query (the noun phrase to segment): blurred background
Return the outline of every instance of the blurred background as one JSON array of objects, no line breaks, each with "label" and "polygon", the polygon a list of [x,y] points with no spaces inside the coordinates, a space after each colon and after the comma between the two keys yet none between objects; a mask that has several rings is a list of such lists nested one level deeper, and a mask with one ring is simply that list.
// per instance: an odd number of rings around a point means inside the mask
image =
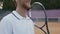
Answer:
[{"label": "blurred background", "polygon": [[[50,32],[50,34],[60,34],[60,0],[32,0],[31,3],[31,4],[35,2],[40,2],[41,3],[45,6],[47,15],[48,17],[48,24]],[[14,10],[15,10],[16,7],[15,6],[13,0],[0,0],[0,20],[5,16]],[[45,33],[41,33],[43,32],[41,31],[37,28],[35,26],[35,34],[43,34]],[[44,20],[42,19],[41,19],[42,21]],[[38,22],[37,24],[39,25]]]},{"label": "blurred background", "polygon": [[[47,11],[51,11],[49,12],[50,14],[54,14],[54,16],[53,15],[51,15],[47,17],[60,17],[59,13],[60,14],[60,0],[33,0],[31,1],[31,4],[35,2],[41,2],[45,7]],[[5,13],[5,12],[8,12],[8,13],[16,9],[15,8],[16,8],[14,3],[13,0],[0,0],[0,15]],[[53,13],[52,11],[54,11]],[[57,14],[55,15],[55,14]],[[56,12],[57,11],[57,12]],[[4,16],[4,15],[3,16]]]},{"label": "blurred background", "polygon": [[[35,2],[40,2],[44,5],[46,9],[60,9],[60,0],[32,0],[31,3],[31,4]],[[0,6],[4,7],[3,8],[3,10],[11,10],[15,9],[15,4],[14,6],[13,0],[0,0]]]}]

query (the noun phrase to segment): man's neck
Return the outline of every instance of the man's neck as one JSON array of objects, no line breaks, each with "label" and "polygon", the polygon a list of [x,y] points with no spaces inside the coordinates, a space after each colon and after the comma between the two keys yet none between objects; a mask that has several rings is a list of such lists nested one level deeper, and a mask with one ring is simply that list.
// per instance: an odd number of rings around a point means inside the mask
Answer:
[{"label": "man's neck", "polygon": [[26,18],[26,16],[27,10],[21,7],[17,7],[16,9],[16,13],[17,11],[21,16]]}]

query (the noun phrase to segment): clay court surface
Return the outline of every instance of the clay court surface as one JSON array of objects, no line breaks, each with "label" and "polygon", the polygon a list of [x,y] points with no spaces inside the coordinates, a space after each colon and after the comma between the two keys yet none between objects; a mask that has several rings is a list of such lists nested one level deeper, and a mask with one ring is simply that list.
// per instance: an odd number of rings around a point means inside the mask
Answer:
[{"label": "clay court surface", "polygon": [[[49,28],[50,34],[60,34],[60,22],[48,22],[48,26]],[[35,34],[43,34],[45,33],[36,27],[35,27],[34,31],[35,29]],[[35,23],[39,26],[45,22],[39,22],[41,23]],[[45,26],[43,29],[46,31]]]}]

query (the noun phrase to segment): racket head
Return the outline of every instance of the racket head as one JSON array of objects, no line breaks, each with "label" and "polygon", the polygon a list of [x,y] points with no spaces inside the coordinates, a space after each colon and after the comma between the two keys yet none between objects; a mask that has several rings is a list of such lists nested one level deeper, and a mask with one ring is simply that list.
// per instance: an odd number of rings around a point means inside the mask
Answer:
[{"label": "racket head", "polygon": [[35,22],[41,21],[41,20],[45,21],[45,14],[44,13],[45,9],[43,5],[39,2],[34,2],[32,5],[31,10],[30,8],[29,14],[30,18]]}]

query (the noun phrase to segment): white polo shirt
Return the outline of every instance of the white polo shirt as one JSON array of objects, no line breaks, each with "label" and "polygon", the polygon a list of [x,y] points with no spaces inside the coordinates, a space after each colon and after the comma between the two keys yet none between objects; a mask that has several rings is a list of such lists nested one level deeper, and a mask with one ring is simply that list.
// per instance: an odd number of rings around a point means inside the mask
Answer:
[{"label": "white polo shirt", "polygon": [[34,23],[33,22],[28,16],[25,18],[20,15],[15,11],[13,11],[13,12],[3,18],[0,23],[0,34],[34,34]]}]

